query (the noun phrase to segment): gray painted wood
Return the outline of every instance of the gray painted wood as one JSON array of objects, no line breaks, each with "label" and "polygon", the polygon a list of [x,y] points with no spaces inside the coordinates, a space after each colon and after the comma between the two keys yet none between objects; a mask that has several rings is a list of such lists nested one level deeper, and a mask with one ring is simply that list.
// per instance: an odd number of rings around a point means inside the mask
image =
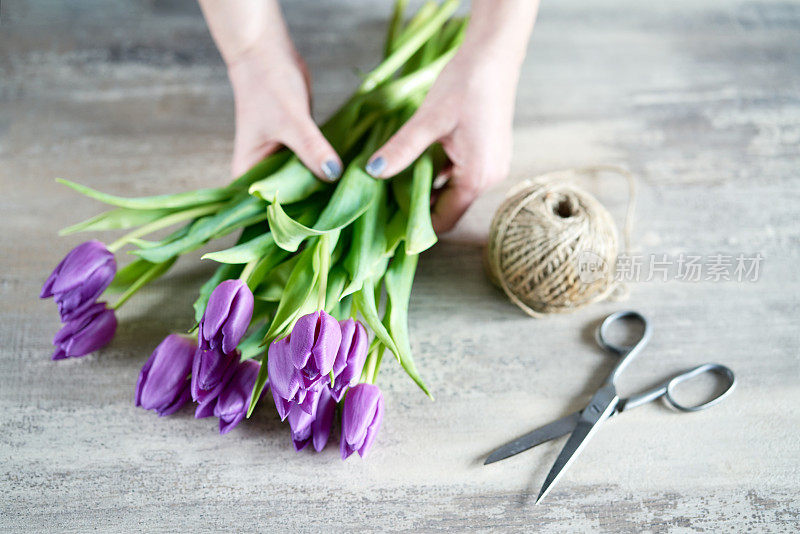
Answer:
[{"label": "gray painted wood", "polygon": [[[194,4],[168,1],[55,3],[28,1],[2,3],[0,35],[0,251],[0,528],[11,531],[364,530],[655,531],[797,531],[799,516],[800,417],[798,316],[800,109],[800,3],[779,1],[545,2],[521,79],[516,126],[516,149],[510,182],[482,197],[456,231],[421,260],[409,318],[419,365],[438,400],[429,402],[391,361],[380,375],[389,410],[371,458],[340,461],[335,445],[318,454],[292,452],[287,430],[267,404],[231,434],[220,438],[211,419],[195,421],[188,410],[164,419],[132,407],[132,392],[139,367],[164,334],[190,325],[194,289],[213,268],[193,256],[123,309],[117,340],[102,352],[72,361],[51,362],[49,340],[59,324],[52,304],[35,298],[47,273],[79,238],[57,239],[56,230],[100,208],[52,183],[59,175],[124,195],[177,191],[220,183],[227,175],[232,133],[232,100],[223,67]],[[640,177],[641,193],[634,239],[640,254],[762,254],[765,258],[758,282],[643,282],[632,284],[629,302],[600,304],[571,315],[533,321],[516,310],[483,277],[480,256],[489,221],[508,184],[547,170],[603,162],[625,163]],[[637,308],[653,319],[655,333],[650,347],[626,374],[622,390],[631,392],[697,362],[718,361],[735,368],[741,384],[730,400],[706,412],[684,415],[655,404],[630,412],[605,427],[542,506],[531,503],[563,440],[487,468],[480,463],[490,449],[585,402],[613,362],[592,345],[591,326],[603,315],[622,306]],[[377,56],[389,2],[349,3],[287,2],[289,25],[315,76],[315,104],[321,118],[356,84],[353,68],[370,68]],[[588,184],[619,218],[625,206],[624,187],[611,180]]]}]

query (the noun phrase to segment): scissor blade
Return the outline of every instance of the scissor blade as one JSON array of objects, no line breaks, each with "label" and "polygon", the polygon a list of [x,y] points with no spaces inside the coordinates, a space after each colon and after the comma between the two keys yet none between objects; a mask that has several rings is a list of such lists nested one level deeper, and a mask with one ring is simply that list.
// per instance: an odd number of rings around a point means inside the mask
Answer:
[{"label": "scissor blade", "polygon": [[547,441],[566,435],[574,430],[580,418],[580,411],[574,413],[547,424],[532,431],[500,447],[491,453],[485,461],[484,465],[490,464],[507,458],[529,449]]},{"label": "scissor blade", "polygon": [[612,415],[619,401],[613,386],[605,386],[595,394],[587,407],[583,410],[574,430],[547,476],[536,502],[537,504],[548,494],[555,484],[582,450],[604,421]]}]

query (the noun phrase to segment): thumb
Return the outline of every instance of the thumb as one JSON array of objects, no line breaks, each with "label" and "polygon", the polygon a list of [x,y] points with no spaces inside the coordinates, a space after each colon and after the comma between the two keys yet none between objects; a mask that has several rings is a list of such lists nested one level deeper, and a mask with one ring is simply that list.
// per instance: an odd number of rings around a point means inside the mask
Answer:
[{"label": "thumb", "polygon": [[365,168],[370,175],[376,178],[388,178],[394,176],[403,170],[416,160],[428,147],[437,141],[447,133],[447,128],[442,120],[421,108],[379,149],[373,154]]},{"label": "thumb", "polygon": [[320,179],[331,182],[337,180],[342,174],[342,163],[340,158],[316,125],[310,116],[288,128],[281,141],[293,151],[307,168]]}]

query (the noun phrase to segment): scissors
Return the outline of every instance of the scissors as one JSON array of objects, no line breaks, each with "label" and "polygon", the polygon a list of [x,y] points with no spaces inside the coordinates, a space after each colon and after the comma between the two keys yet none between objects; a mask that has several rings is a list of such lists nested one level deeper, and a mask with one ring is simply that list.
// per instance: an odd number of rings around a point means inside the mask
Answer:
[{"label": "scissors", "polygon": [[[612,416],[663,397],[675,409],[685,412],[693,412],[708,408],[720,402],[732,392],[736,383],[734,373],[726,366],[714,363],[703,364],[673,376],[651,390],[623,399],[617,395],[616,383],[621,373],[642,350],[650,339],[652,331],[646,317],[635,311],[620,311],[606,317],[596,331],[596,340],[601,347],[621,358],[601,387],[593,396],[585,408],[541,427],[495,450],[485,461],[485,465],[510,457],[545,442],[572,433],[546,478],[536,502],[540,502],[550,491],[604,422]],[[713,373],[725,380],[725,389],[707,402],[692,406],[683,405],[673,397],[674,388],[683,382],[706,373]],[[634,320],[640,322],[643,328],[642,336],[630,346],[608,342],[608,331],[612,324],[620,320]]]}]

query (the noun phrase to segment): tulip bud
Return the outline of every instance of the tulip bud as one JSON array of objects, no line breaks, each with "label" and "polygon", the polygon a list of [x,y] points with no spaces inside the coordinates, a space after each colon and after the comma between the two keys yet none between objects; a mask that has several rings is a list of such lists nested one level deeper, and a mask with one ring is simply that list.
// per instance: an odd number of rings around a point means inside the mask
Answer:
[{"label": "tulip bud", "polygon": [[226,354],[218,348],[206,350],[198,348],[193,359],[191,382],[191,398],[202,405],[207,404],[216,399],[226,384],[231,378],[237,366],[241,355],[239,351],[234,350],[231,354]]},{"label": "tulip bud", "polygon": [[304,316],[298,319],[289,337],[291,358],[294,367],[300,371],[303,380],[302,387],[309,388],[320,381],[331,372],[341,343],[341,330],[337,320],[325,312],[321,310]]},{"label": "tulip bud", "polygon": [[383,416],[384,406],[383,396],[379,388],[373,384],[360,383],[350,389],[345,398],[342,416],[342,433],[340,447],[342,459],[345,459],[356,451],[363,458],[370,449],[380,428]]},{"label": "tulip bud", "polygon": [[190,385],[188,379],[197,345],[193,340],[174,334],[168,336],[158,345],[141,370],[137,381],[135,395],[135,405],[148,410],[154,410],[161,416],[170,415],[182,407],[190,399]]},{"label": "tulip bud", "polygon": [[330,434],[336,403],[333,399],[328,388],[324,387],[320,389],[319,395],[315,395],[315,405],[312,410],[312,414],[308,414],[296,405],[292,405],[288,414],[288,419],[291,429],[291,438],[296,450],[300,451],[307,446],[309,442],[313,443],[314,449],[318,452],[324,448],[328,440]]},{"label": "tulip bud", "polygon": [[253,311],[254,299],[252,292],[242,280],[225,280],[218,285],[210,295],[206,309],[199,325],[199,343],[202,350],[215,349],[221,349],[226,355],[233,352],[249,326]]},{"label": "tulip bud", "polygon": [[289,337],[273,341],[268,350],[268,374],[272,393],[279,414],[282,421],[286,418],[292,406],[297,405],[300,409],[308,414],[312,414],[316,396],[323,385],[320,380],[307,389],[300,371],[294,367],[291,356],[290,342]]},{"label": "tulip bud", "polygon": [[63,322],[71,320],[81,314],[92,305],[113,280],[116,270],[116,263],[113,254],[107,250],[104,244],[96,240],[92,240],[79,245],[67,254],[53,271],[44,284],[39,298],[46,298],[53,297],[58,307]]},{"label": "tulip bud", "polygon": [[66,322],[53,339],[56,350],[52,356],[53,360],[82,356],[101,348],[110,342],[114,335],[117,324],[114,311],[107,308],[103,301],[92,305],[86,309],[79,315],[73,317]]},{"label": "tulip bud", "polygon": [[333,367],[334,381],[331,388],[333,397],[337,402],[341,401],[348,387],[355,381],[359,379],[367,356],[368,342],[368,336],[365,328],[361,323],[352,319],[348,319],[340,322],[342,337],[338,352]]},{"label": "tulip bud", "polygon": [[260,364],[253,360],[247,360],[238,364],[231,379],[224,388],[217,399],[213,414],[220,419],[220,434],[225,434],[234,428],[246,415],[255,383],[260,369]]}]

